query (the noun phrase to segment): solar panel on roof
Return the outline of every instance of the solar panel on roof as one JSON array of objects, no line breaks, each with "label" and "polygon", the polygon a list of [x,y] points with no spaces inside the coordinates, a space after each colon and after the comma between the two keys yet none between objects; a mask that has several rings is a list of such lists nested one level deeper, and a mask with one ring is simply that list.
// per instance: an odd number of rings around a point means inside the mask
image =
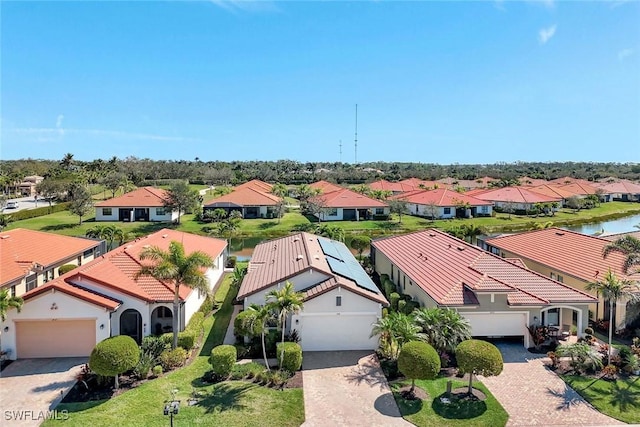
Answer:
[{"label": "solar panel on roof", "polygon": [[343,243],[323,238],[318,238],[318,240],[323,252],[326,256],[327,261],[332,272],[339,275],[352,280],[360,287],[378,294],[378,289],[371,279],[366,273],[350,251]]},{"label": "solar panel on roof", "polygon": [[324,254],[339,260],[342,260],[343,258],[336,244],[337,242],[324,238],[318,237],[318,241]]}]

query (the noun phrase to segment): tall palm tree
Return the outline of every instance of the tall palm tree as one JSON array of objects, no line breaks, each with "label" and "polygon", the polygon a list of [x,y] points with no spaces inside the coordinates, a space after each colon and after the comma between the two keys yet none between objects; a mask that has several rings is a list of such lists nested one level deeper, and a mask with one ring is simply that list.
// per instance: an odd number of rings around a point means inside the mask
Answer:
[{"label": "tall palm tree", "polygon": [[438,352],[453,351],[460,342],[471,338],[471,328],[469,322],[454,309],[434,307],[435,308],[423,308],[415,310],[412,315],[416,322],[421,328],[426,337],[426,341],[434,347]]},{"label": "tall palm tree", "polygon": [[281,183],[277,183],[272,187],[271,193],[278,197],[280,200],[278,203],[277,209],[278,223],[279,223],[281,219],[285,209],[286,203],[285,198],[288,194],[288,189],[286,185]]},{"label": "tall palm tree", "polygon": [[630,280],[624,279],[619,279],[609,268],[603,280],[587,284],[585,289],[589,291],[595,291],[609,302],[609,337],[608,362],[610,365],[611,359],[611,350],[613,327],[613,318],[616,303],[621,300],[627,300],[632,303],[640,301],[638,294],[640,288]]},{"label": "tall palm tree", "polygon": [[250,329],[255,332],[259,331],[261,335],[261,342],[264,361],[267,370],[270,370],[267,357],[266,351],[265,334],[269,332],[268,326],[269,322],[275,318],[273,308],[268,305],[261,306],[256,304],[251,304],[248,309],[248,310],[252,311],[252,316],[250,316]]},{"label": "tall palm tree", "polygon": [[606,258],[612,252],[620,253],[626,256],[623,266],[623,272],[628,273],[633,267],[638,267],[637,271],[633,271],[631,273],[640,272],[640,239],[639,239],[629,235],[618,239],[604,247],[603,252],[603,257]]},{"label": "tall palm tree", "polygon": [[144,248],[139,255],[140,260],[151,260],[152,264],[143,264],[135,276],[137,280],[141,276],[150,276],[160,281],[173,283],[174,287],[173,316],[173,348],[177,347],[180,312],[180,301],[179,290],[182,285],[208,293],[208,281],[203,269],[214,266],[214,260],[207,254],[201,251],[195,251],[187,255],[182,243],[172,240],[167,251],[155,246]]},{"label": "tall palm tree", "polygon": [[21,297],[11,296],[8,289],[0,289],[0,318],[3,322],[6,320],[6,316],[8,309],[12,308],[16,308],[17,311],[20,312],[23,304],[23,300]]},{"label": "tall palm tree", "polygon": [[[285,339],[286,320],[288,315],[292,313],[296,313],[302,310],[304,304],[303,301],[304,296],[302,293],[296,292],[291,282],[287,281],[283,288],[271,291],[266,294],[268,305],[278,313],[278,320],[282,330],[282,337],[281,342],[284,343]],[[282,363],[284,354],[284,347],[283,345],[280,361],[280,366]]]}]

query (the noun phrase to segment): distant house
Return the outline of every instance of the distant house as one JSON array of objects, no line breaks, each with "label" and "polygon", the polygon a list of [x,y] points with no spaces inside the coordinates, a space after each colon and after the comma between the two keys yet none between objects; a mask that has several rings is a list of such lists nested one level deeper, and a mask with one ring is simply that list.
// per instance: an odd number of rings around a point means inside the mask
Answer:
[{"label": "distant house", "polygon": [[35,175],[25,177],[21,183],[17,185],[17,190],[22,196],[27,197],[34,197],[37,193],[36,188],[37,184],[38,184],[44,180],[44,177]]},{"label": "distant house", "polygon": [[147,186],[136,189],[123,195],[95,204],[96,214],[96,221],[123,221],[127,222],[142,221],[174,221],[178,219],[178,211],[169,212],[164,207],[164,202],[167,197],[167,190]]},{"label": "distant house", "polygon": [[432,190],[418,190],[402,194],[394,198],[407,202],[407,212],[411,215],[433,218],[464,218],[480,216],[491,216],[493,203],[489,201],[483,200],[444,188]]},{"label": "distant house", "polygon": [[438,230],[431,229],[404,235],[375,239],[371,246],[371,259],[377,274],[386,274],[397,287],[398,291],[408,295],[425,307],[452,307],[470,322],[473,337],[515,337],[521,339],[525,347],[530,347],[530,336],[526,326],[534,324],[569,328],[573,324],[581,336],[588,325],[589,304],[595,303],[596,299],[583,292],[526,268],[520,260],[501,258]]},{"label": "distant house", "polygon": [[[171,241],[182,242],[187,254],[197,250],[207,253],[215,260],[215,265],[207,270],[208,290],[212,291],[223,275],[226,241],[165,229],[111,251],[23,295],[24,303],[21,312],[9,309],[6,321],[1,323],[2,333],[1,347],[3,351],[11,350],[11,358],[87,357],[100,340],[117,335],[128,335],[139,343],[147,335],[172,331],[174,288],[173,283],[159,281],[150,276],[134,277],[143,265],[138,256],[145,247],[154,246],[167,250]],[[204,301],[208,293],[181,286],[179,290],[180,307],[179,328],[181,331]]]},{"label": "distant house", "polygon": [[235,191],[243,189],[248,188],[265,193],[271,193],[274,186],[268,183],[255,179],[239,185],[234,188]]},{"label": "distant house", "polygon": [[532,178],[527,176],[523,176],[517,179],[519,180],[520,186],[527,187],[535,187],[550,184],[548,183],[550,182],[545,179]]},{"label": "distant house", "polygon": [[449,188],[454,189],[459,187],[465,190],[472,190],[478,188],[487,188],[492,181],[497,181],[493,178],[485,176],[474,180],[458,179],[449,177],[437,180],[441,187],[445,186]]},{"label": "distant house", "polygon": [[425,190],[439,188],[454,188],[451,185],[443,182],[437,181],[422,180],[417,178],[409,178],[398,182],[405,186],[411,186],[413,190],[417,190],[421,189]]},{"label": "distant house", "polygon": [[536,192],[550,197],[561,198],[563,207],[566,203],[566,200],[572,197],[585,197],[570,190],[566,189],[564,185],[553,185],[545,184],[526,188]]},{"label": "distant house", "polygon": [[388,191],[395,195],[404,193],[418,189],[417,187],[412,184],[405,182],[392,182],[385,180],[379,180],[369,184],[369,188],[372,190],[383,191]]},{"label": "distant house", "polygon": [[610,196],[611,199],[617,201],[626,201],[635,202],[640,201],[640,184],[638,184],[628,180],[620,180],[615,182],[610,182],[597,184],[602,192]]},{"label": "distant house", "polygon": [[576,181],[568,184],[561,185],[557,184],[558,188],[568,191],[572,192],[581,197],[585,197],[591,195],[595,195],[599,193],[598,188],[595,183],[591,183],[587,181],[581,180]]},{"label": "distant house", "polygon": [[260,190],[255,186],[243,186],[237,188],[232,192],[212,200],[203,207],[204,211],[222,209],[229,213],[233,211],[237,211],[241,213],[243,218],[247,219],[264,218],[272,218],[277,216],[277,206],[282,202],[281,198],[274,195],[269,192],[264,192]]},{"label": "distant house", "polygon": [[[510,235],[506,235],[486,240],[487,250],[502,257],[511,258],[516,257],[522,259],[528,268],[553,279],[567,284],[577,289],[584,290],[587,284],[602,279],[610,267],[618,277],[626,277],[623,271],[624,255],[617,253],[610,253],[606,259],[602,256],[604,247],[611,242],[606,239],[557,228],[551,228]],[[609,318],[609,303],[602,300],[597,304],[591,304],[591,308],[596,318]],[[621,303],[617,305],[616,327],[623,327],[625,323],[625,304]],[[640,277],[632,276],[632,280],[640,280]]]},{"label": "distant house", "polygon": [[322,180],[313,183],[309,185],[310,188],[319,190],[322,193],[326,193],[334,191],[342,190],[344,187],[342,187],[336,184],[331,183],[327,181]]},{"label": "distant house", "polygon": [[537,203],[556,203],[560,204],[563,198],[556,196],[551,196],[536,192],[528,188],[522,187],[505,187],[503,188],[489,189],[485,191],[478,190],[464,194],[470,194],[479,199],[492,202],[496,208],[506,211],[519,212],[532,210]]},{"label": "distant house", "polygon": [[378,336],[371,337],[372,326],[382,314],[382,309],[388,302],[349,250],[343,243],[306,233],[300,233],[264,242],[255,247],[246,275],[240,287],[237,297],[246,310],[251,304],[265,305],[267,293],[281,288],[287,282],[292,283],[294,289],[304,294],[304,308],[298,313],[288,315],[286,333],[297,331],[303,351],[372,350],[378,347]]},{"label": "distant house", "polygon": [[60,267],[67,264],[78,265],[84,265],[105,252],[106,248],[103,242],[90,239],[66,236],[55,234],[18,228],[12,230],[0,232],[0,288],[9,289],[11,295],[19,296],[58,277]]},{"label": "distant house", "polygon": [[390,216],[390,209],[388,205],[380,200],[374,199],[345,188],[340,190],[324,193],[309,199],[309,203],[317,207],[316,211],[314,215],[323,221],[356,220],[354,221],[381,218]]}]

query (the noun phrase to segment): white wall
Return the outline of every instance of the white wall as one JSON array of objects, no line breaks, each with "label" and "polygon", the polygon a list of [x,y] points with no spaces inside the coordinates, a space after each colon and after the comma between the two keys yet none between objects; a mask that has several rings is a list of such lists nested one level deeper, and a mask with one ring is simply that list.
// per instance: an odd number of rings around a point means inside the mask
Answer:
[{"label": "white wall", "polygon": [[[374,313],[381,315],[382,306],[379,303],[352,292],[345,288],[337,288],[305,302],[303,313],[315,313]],[[336,306],[336,296],[342,296],[341,306]]]},{"label": "white wall", "polygon": [[[96,343],[110,336],[110,312],[106,309],[73,297],[62,292],[52,290],[35,297],[25,302],[20,313],[13,309],[8,310],[6,320],[0,324],[1,337],[0,342],[2,351],[11,350],[10,358],[15,359],[16,355],[16,338],[15,334],[16,328],[15,322],[22,320],[80,319],[96,319]],[[57,309],[50,309],[55,302]],[[4,332],[5,327],[9,328],[8,332]],[[100,329],[100,325],[104,325],[104,329]]]},{"label": "white wall", "polygon": [[[331,276],[324,274],[312,269],[308,269],[300,274],[287,280],[294,285],[294,290],[297,292],[317,284],[325,280]],[[266,301],[266,294],[272,290],[281,288],[286,282],[286,280],[275,285],[244,298],[244,308],[247,309],[252,304],[264,305]],[[265,266],[261,268],[269,268]]]},{"label": "white wall", "polygon": [[[432,207],[428,205],[412,203],[407,203],[407,211],[410,215],[426,217],[432,217]],[[448,214],[445,214],[445,207],[435,206],[435,212],[436,218],[446,219],[447,218],[455,218],[456,214],[456,206],[450,206],[448,207],[450,210]],[[485,215],[491,215],[492,211],[492,206],[487,206],[487,212],[483,212],[482,209],[483,206],[475,206],[477,212],[476,216]]]},{"label": "white wall", "polygon": [[95,209],[96,213],[95,220],[98,221],[118,221],[119,219],[119,209],[116,207],[111,208],[113,214],[109,215],[103,215],[103,208],[101,207],[96,207]]},{"label": "white wall", "polygon": [[325,208],[327,209],[323,209],[320,213],[314,215],[319,218],[323,221],[339,221],[343,220],[343,208],[337,208],[336,211],[335,215],[328,215],[328,211],[333,209]]},{"label": "white wall", "polygon": [[165,222],[170,221],[177,220],[178,216],[178,211],[168,212],[163,215],[158,215],[156,212],[157,209],[160,209],[160,207],[156,208],[157,207],[150,207],[149,210],[149,220],[152,221],[159,221]]}]

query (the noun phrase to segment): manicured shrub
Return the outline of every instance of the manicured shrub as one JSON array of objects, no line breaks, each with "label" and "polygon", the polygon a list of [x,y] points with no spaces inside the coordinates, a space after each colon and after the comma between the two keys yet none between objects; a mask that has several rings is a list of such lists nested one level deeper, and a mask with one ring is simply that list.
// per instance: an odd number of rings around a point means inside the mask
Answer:
[{"label": "manicured shrub", "polygon": [[434,348],[430,345],[424,342],[418,341],[412,341],[403,345],[398,357],[398,368],[404,376],[412,380],[412,385],[409,393],[413,395],[416,379],[427,380],[436,378],[440,370],[441,366],[440,357]]},{"label": "manicured shrub", "polygon": [[142,380],[146,379],[148,377],[151,370],[155,362],[155,358],[153,358],[151,354],[140,351],[140,358],[138,362],[133,371],[134,375],[138,378]]},{"label": "manicured shrub", "polygon": [[203,332],[204,314],[203,312],[195,312],[192,316],[187,325],[186,329],[194,332],[198,336]]},{"label": "manicured shrub", "polygon": [[397,307],[397,311],[401,313],[406,313],[406,309],[407,303],[405,300],[401,299],[398,302]]},{"label": "manicured shrub", "polygon": [[400,296],[398,293],[394,292],[392,292],[389,297],[390,305],[392,310],[397,311],[398,311],[398,303],[400,300]]},{"label": "manicured shrub", "polygon": [[60,266],[58,271],[60,276],[61,275],[62,275],[77,268],[77,265],[71,264],[66,264],[61,266]]},{"label": "manicured shrub", "polygon": [[229,376],[237,359],[237,352],[235,347],[231,345],[219,345],[212,350],[209,362],[212,366],[213,372],[220,377],[225,378]]},{"label": "manicured shrub", "polygon": [[456,359],[458,364],[459,372],[465,374],[469,374],[469,387],[468,392],[472,395],[472,382],[473,374],[488,376],[495,376],[501,374],[503,367],[503,358],[498,348],[489,342],[473,339],[461,342],[456,349]]},{"label": "manicured shrub", "polygon": [[181,366],[185,363],[187,357],[187,353],[185,349],[180,347],[176,347],[175,349],[165,350],[159,357],[159,361],[165,372],[177,368]]},{"label": "manicured shrub", "polygon": [[418,309],[420,306],[419,302],[415,301],[411,300],[413,301],[407,301],[402,312],[408,315],[412,314],[414,310]]},{"label": "manicured shrub", "polygon": [[135,367],[139,361],[140,355],[140,351],[138,345],[131,337],[124,335],[111,337],[106,339],[97,344],[90,355],[89,364],[90,369],[99,375],[115,377],[115,388],[118,388],[118,375],[127,371]]},{"label": "manicured shrub", "polygon": [[65,202],[61,203],[57,203],[51,207],[47,206],[31,209],[26,209],[19,211],[11,213],[11,217],[12,221],[18,221],[42,216],[57,212],[68,210],[71,202]]},{"label": "manicured shrub", "polygon": [[[252,321],[255,317],[256,312],[252,310],[247,310],[239,312],[234,321],[234,332],[235,336],[240,337],[246,337],[251,338],[255,336],[260,334],[258,326],[254,321],[252,324]],[[253,328],[251,327],[253,323]]]},{"label": "manicured shrub", "polygon": [[157,377],[158,376],[162,375],[163,371],[163,369],[161,365],[157,365],[152,368],[152,374]]},{"label": "manicured shrub", "polygon": [[152,335],[143,338],[141,346],[141,351],[148,354],[152,356],[154,360],[158,360],[157,359],[164,350],[170,349],[170,344],[166,343],[161,337],[153,336]]},{"label": "manicured shrub", "polygon": [[209,293],[203,302],[198,311],[198,312],[202,313],[206,315],[212,312],[216,307],[215,298],[213,294]]},{"label": "manicured shrub", "polygon": [[290,372],[294,372],[300,369],[302,364],[302,350],[299,344],[289,342],[283,343],[278,343],[276,347],[277,360],[282,369],[286,370]]},{"label": "manicured shrub", "polygon": [[178,333],[178,346],[186,350],[191,350],[195,345],[196,337],[195,332],[188,330]]},{"label": "manicured shrub", "polygon": [[173,333],[169,332],[170,333],[165,333],[160,336],[160,338],[164,343],[169,345],[171,346],[173,342]]}]

